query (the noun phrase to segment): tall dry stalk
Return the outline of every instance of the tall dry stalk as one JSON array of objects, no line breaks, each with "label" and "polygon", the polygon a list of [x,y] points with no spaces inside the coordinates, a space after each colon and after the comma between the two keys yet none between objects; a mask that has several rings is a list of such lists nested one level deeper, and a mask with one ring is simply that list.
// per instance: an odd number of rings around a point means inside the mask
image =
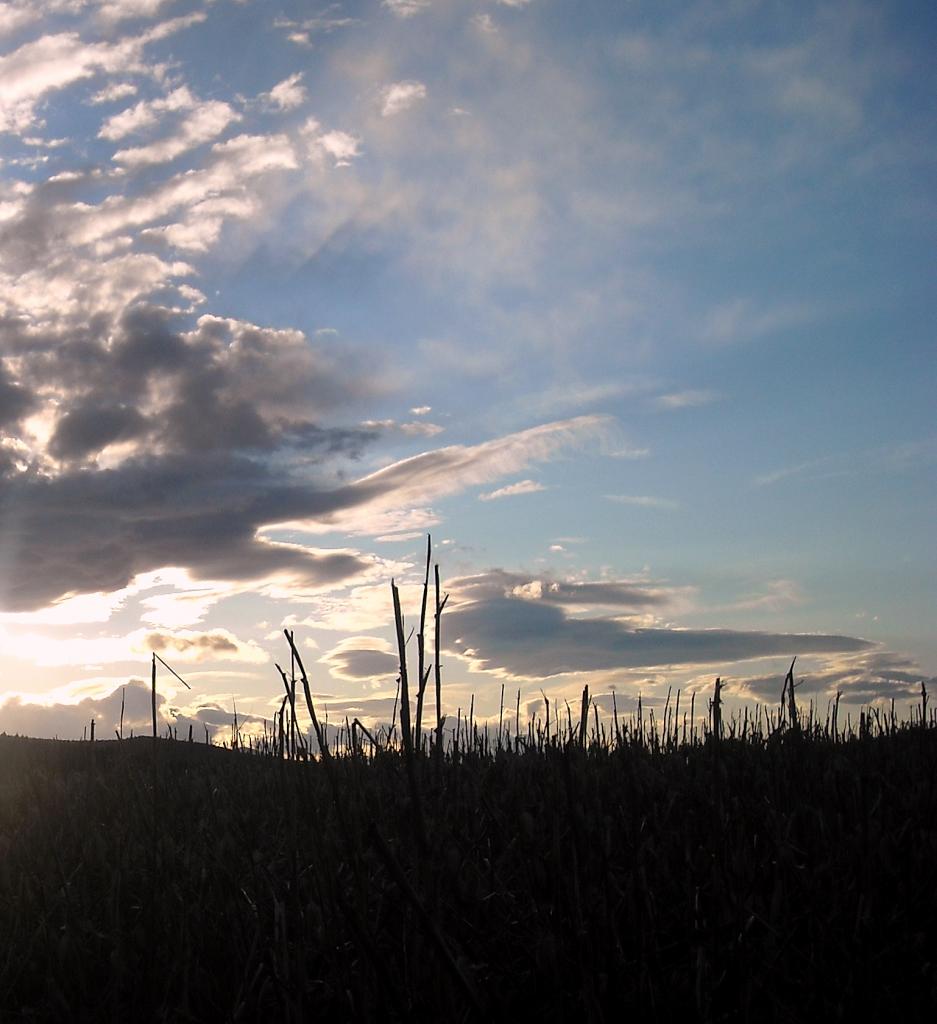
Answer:
[{"label": "tall dry stalk", "polygon": [[722,715],[722,699],[721,695],[723,686],[721,678],[717,677],[714,686],[714,696],[710,702],[711,720],[711,728],[712,734],[717,741],[721,739],[723,734]]},{"label": "tall dry stalk", "polygon": [[157,712],[156,689],[156,656],[154,651],[151,658],[151,708],[152,730],[152,737],[155,743],[157,736]]},{"label": "tall dry stalk", "polygon": [[418,688],[415,729],[415,743],[418,750],[422,749],[422,719],[425,689],[431,669],[425,667],[425,629],[431,554],[431,536],[428,535],[423,589],[422,596],[419,631],[417,635],[418,647]]},{"label": "tall dry stalk", "polygon": [[399,591],[393,579],[391,585],[399,660],[400,694],[400,720],[402,741],[405,755],[409,758],[412,748],[412,739],[409,694],[409,683],[406,656],[406,639],[404,633],[404,620],[400,602]]},{"label": "tall dry stalk", "polygon": [[785,694],[787,698],[787,706],[789,726],[793,729],[797,729],[799,725],[799,720],[795,694],[795,689],[796,685],[794,680],[793,671],[796,660],[796,656],[792,662],[785,679],[781,697],[782,713],[785,700]]},{"label": "tall dry stalk", "polygon": [[436,749],[442,754],[442,738],[443,718],[441,710],[441,662],[440,658],[441,630],[441,616],[448,599],[448,593],[441,601],[440,594],[440,588],[439,565],[434,566],[435,598],[434,633],[434,662],[436,709]]}]

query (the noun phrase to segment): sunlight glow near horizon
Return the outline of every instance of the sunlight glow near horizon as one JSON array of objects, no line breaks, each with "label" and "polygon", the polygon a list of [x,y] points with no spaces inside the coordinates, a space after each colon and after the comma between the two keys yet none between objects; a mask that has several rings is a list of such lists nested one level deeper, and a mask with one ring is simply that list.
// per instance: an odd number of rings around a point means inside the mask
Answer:
[{"label": "sunlight glow near horizon", "polygon": [[276,3],[13,0],[0,16],[0,732],[80,735],[80,715],[112,719],[122,685],[145,678],[152,648],[199,682],[193,695],[160,691],[184,719],[223,721],[234,698],[247,717],[270,718],[278,702],[283,626],[294,628],[316,690],[335,712],[380,722],[394,699],[396,657],[389,583],[400,583],[408,625],[417,624],[427,532],[451,602],[443,621],[445,698],[451,714],[474,693],[479,716],[497,715],[501,686],[570,701],[582,690],[650,699],[725,677],[729,699],[775,702],[791,656],[819,707],[840,689],[846,704],[914,703],[921,680],[937,683],[935,510],[937,503],[933,294],[935,125],[929,115],[937,18],[930,4],[687,5],[674,14],[648,4],[434,0],[416,5]]}]

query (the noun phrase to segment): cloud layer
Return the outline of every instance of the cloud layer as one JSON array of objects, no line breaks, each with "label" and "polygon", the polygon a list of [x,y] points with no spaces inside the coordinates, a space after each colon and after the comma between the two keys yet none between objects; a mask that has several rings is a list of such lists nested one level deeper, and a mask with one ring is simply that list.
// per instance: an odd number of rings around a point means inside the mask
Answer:
[{"label": "cloud layer", "polygon": [[[644,586],[625,582],[569,583],[495,571],[453,583],[454,606],[446,615],[447,648],[466,660],[475,669],[506,677],[533,680],[578,673],[722,666],[768,657],[869,651],[875,646],[862,639],[839,635],[797,634],[721,629],[690,629],[667,625],[646,625],[647,614],[665,610],[678,596],[666,587]],[[582,608],[598,612],[587,616],[577,614]]]}]

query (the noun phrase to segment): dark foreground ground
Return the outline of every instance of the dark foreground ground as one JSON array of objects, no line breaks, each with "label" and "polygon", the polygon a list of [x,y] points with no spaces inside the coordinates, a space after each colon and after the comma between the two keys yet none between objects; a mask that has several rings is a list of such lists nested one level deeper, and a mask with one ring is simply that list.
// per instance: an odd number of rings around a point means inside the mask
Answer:
[{"label": "dark foreground ground", "polygon": [[789,733],[764,742],[731,740],[655,751],[632,741],[616,749],[549,746],[527,751],[416,760],[411,781],[399,753],[305,765],[179,743],[144,740],[90,744],[0,738],[0,1021],[521,1020],[931,1020],[937,996],[937,730],[917,728],[844,742]]}]

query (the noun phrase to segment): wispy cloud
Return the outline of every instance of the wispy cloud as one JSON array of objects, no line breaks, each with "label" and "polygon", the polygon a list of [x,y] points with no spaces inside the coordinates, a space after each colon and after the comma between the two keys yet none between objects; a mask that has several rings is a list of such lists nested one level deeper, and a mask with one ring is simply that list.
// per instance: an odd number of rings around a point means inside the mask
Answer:
[{"label": "wispy cloud", "polygon": [[616,503],[626,505],[645,508],[650,508],[666,510],[673,510],[679,507],[679,503],[673,500],[659,497],[649,496],[617,495],[606,495],[607,499]]},{"label": "wispy cloud", "polygon": [[410,437],[434,437],[445,431],[445,427],[426,420],[419,420],[408,422],[400,422],[390,419],[382,420],[364,420],[361,425],[364,429],[392,433],[397,432]]},{"label": "wispy cloud", "polygon": [[882,445],[846,453],[841,453],[812,459],[756,476],[753,482],[758,486],[767,486],[792,478],[816,480],[847,476],[866,475],[870,473],[904,473],[934,462],[937,458],[937,438],[926,438],[921,440]]},{"label": "wispy cloud", "polygon": [[748,594],[728,604],[712,605],[707,608],[709,613],[718,612],[754,611],[774,612],[802,604],[806,598],[800,585],[793,580],[779,579],[768,581],[760,591]]},{"label": "wispy cloud", "polygon": [[609,457],[619,459],[641,459],[649,457],[651,453],[650,448],[644,447],[625,445],[619,445],[607,452]]},{"label": "wispy cloud", "polygon": [[347,28],[360,24],[359,19],[341,14],[338,5],[332,4],[318,15],[300,20],[279,17],[274,20],[274,27],[285,31],[290,42],[303,47],[311,47],[316,36],[328,35],[340,29]]},{"label": "wispy cloud", "polygon": [[477,498],[482,501],[491,501],[507,497],[540,492],[546,489],[542,483],[529,479],[525,479],[488,492],[480,493]]},{"label": "wispy cloud", "polygon": [[654,402],[661,408],[669,410],[697,407],[713,403],[721,397],[718,392],[706,389],[690,389],[659,395]]},{"label": "wispy cloud", "polygon": [[818,312],[808,304],[800,303],[772,306],[760,305],[750,298],[740,298],[725,303],[710,310],[704,321],[701,334],[702,340],[710,344],[725,345],[747,341],[802,326],[816,318]]}]

